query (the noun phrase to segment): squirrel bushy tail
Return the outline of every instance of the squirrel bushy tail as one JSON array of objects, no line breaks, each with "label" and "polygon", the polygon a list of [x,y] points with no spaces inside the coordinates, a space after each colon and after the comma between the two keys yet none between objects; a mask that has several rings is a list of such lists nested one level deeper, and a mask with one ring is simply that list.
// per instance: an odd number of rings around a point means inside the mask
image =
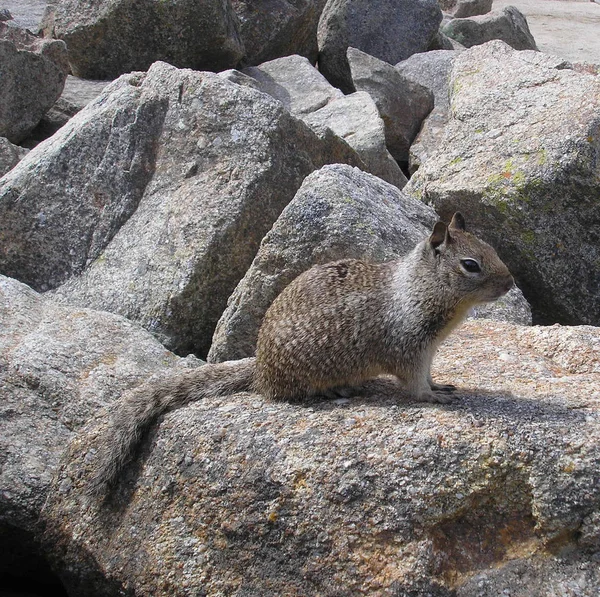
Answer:
[{"label": "squirrel bushy tail", "polygon": [[88,482],[87,493],[92,496],[105,496],[126,464],[130,460],[144,433],[153,422],[164,412],[204,398],[223,396],[252,389],[255,376],[255,357],[215,364],[209,364],[182,373],[180,371],[164,380],[147,382],[126,393],[115,406],[109,426],[101,436],[92,477]]}]

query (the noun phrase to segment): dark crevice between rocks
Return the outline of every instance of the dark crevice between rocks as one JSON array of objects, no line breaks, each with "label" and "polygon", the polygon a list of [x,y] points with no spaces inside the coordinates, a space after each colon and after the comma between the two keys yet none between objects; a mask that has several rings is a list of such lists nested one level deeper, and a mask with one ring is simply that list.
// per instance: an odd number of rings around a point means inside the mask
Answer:
[{"label": "dark crevice between rocks", "polygon": [[400,161],[396,160],[401,170],[409,181],[413,173],[415,172],[411,172],[408,161]]},{"label": "dark crevice between rocks", "polygon": [[2,556],[0,563],[0,597],[16,597],[21,595],[31,597],[42,597],[48,595],[56,595],[56,597],[67,597],[68,594],[59,578],[54,574],[49,563],[42,555],[38,544],[31,533],[9,526],[1,525],[0,530],[0,552]]}]

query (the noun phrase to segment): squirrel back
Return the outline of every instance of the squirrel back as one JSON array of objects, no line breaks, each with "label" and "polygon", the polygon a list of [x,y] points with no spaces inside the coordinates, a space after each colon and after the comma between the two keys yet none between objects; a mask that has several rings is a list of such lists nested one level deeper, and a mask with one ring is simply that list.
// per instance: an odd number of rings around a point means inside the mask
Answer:
[{"label": "squirrel back", "polygon": [[145,384],[124,395],[114,411],[111,424],[101,440],[94,477],[89,485],[89,493],[99,495],[115,481],[121,469],[130,458],[145,429],[163,412],[206,397],[228,395],[239,391],[254,390],[271,399],[298,400],[315,394],[332,395],[381,374],[393,374],[404,382],[407,393],[417,401],[449,402],[452,386],[439,386],[431,380],[430,366],[437,347],[475,305],[495,300],[510,290],[515,281],[492,247],[466,231],[464,218],[457,212],[448,226],[438,221],[430,235],[405,257],[378,265],[359,260],[342,260],[312,267],[287,286],[267,310],[259,331],[255,358],[208,365],[174,376],[162,382]]}]

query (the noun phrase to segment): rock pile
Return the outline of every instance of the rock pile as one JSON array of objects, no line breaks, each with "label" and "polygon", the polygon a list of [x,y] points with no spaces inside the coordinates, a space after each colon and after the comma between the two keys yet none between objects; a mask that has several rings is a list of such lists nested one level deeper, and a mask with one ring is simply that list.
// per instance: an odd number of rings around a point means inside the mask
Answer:
[{"label": "rock pile", "polygon": [[[432,595],[450,597],[568,594],[592,597],[600,592],[600,393],[600,199],[600,70],[537,52],[525,19],[514,6],[496,13],[489,0],[225,0],[52,1],[36,34],[21,28],[0,2],[0,483],[0,547],[12,556],[0,562],[0,573],[25,574],[28,556],[48,559],[72,595]],[[499,304],[481,308],[441,349],[434,363],[436,379],[458,385],[459,401],[449,406],[410,403],[393,379],[374,379],[349,398],[298,405],[269,403],[256,393],[206,400],[166,414],[151,431],[108,504],[98,504],[84,497],[96,439],[121,393],[150,377],[214,362],[253,355],[259,325],[269,304],[290,281],[313,264],[349,257],[383,261],[408,252],[441,219],[460,209],[473,230],[496,247],[519,285]]]}]

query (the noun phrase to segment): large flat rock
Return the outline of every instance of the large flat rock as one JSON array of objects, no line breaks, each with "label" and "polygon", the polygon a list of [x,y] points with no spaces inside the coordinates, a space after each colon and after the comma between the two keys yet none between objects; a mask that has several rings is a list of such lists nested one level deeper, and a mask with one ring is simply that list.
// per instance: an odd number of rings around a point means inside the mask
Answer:
[{"label": "large flat rock", "polygon": [[531,597],[566,594],[594,597],[600,589],[597,559],[600,549],[600,393],[600,329],[589,327],[522,327],[485,321],[467,323],[442,347],[434,364],[434,378],[458,385],[458,402],[450,406],[403,402],[399,388],[382,381],[349,400],[298,405],[268,403],[255,393],[208,400],[168,413],[151,432],[138,459],[124,475],[110,505],[86,501],[82,494],[92,463],[95,438],[102,424],[91,426],[72,442],[65,465],[56,478],[44,514],[46,547],[68,587],[80,594],[105,594],[122,590],[159,597],[191,595],[201,589],[207,594],[288,595],[433,595],[445,597],[496,597],[507,594]]}]

